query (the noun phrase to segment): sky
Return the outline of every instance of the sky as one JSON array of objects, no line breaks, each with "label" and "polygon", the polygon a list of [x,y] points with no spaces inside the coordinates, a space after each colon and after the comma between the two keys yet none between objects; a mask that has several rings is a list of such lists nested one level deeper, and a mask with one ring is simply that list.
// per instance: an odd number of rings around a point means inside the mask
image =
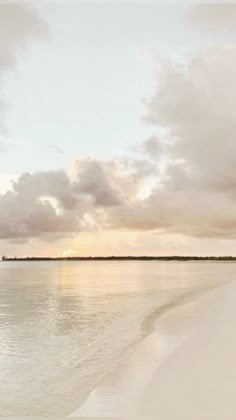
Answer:
[{"label": "sky", "polygon": [[174,4],[140,1],[45,1],[29,2],[0,1],[0,253],[13,256],[118,255],[236,255],[236,62],[236,4],[218,3],[214,4],[194,3]]}]

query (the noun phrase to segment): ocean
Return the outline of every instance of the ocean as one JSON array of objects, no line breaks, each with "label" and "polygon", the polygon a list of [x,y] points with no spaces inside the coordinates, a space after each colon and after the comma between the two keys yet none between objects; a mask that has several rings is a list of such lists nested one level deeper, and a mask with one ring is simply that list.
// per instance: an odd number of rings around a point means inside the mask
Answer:
[{"label": "ocean", "polygon": [[117,367],[121,364],[132,350],[157,327],[158,321],[163,314],[186,301],[202,295],[207,291],[232,280],[236,274],[236,263],[215,262],[117,261],[72,261],[26,262],[0,262],[0,340],[1,344],[0,359],[0,416],[66,416],[78,409],[92,391],[96,387]]}]

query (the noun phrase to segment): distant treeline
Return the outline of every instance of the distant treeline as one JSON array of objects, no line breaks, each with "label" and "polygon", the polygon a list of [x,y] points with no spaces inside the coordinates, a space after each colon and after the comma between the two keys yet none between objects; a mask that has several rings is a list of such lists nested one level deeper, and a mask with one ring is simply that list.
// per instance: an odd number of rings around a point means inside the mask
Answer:
[{"label": "distant treeline", "polygon": [[3,256],[1,261],[236,261],[236,256],[111,256],[103,257],[99,256],[91,257],[92,256],[84,257],[81,256],[61,257],[10,257]]}]

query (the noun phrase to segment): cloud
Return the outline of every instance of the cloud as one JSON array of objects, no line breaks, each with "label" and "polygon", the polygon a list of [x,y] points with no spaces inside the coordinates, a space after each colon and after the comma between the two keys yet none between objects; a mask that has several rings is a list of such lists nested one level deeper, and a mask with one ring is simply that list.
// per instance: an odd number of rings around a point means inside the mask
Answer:
[{"label": "cloud", "polygon": [[14,239],[36,237],[44,236],[50,234],[58,235],[76,231],[79,224],[79,217],[84,210],[83,206],[80,207],[79,200],[67,175],[61,170],[56,172],[49,172],[32,174],[23,174],[17,181],[13,182],[13,190],[6,193],[0,196],[0,237],[3,239]]},{"label": "cloud", "polygon": [[147,104],[146,117],[152,124],[169,130],[169,144],[163,173],[149,197],[112,210],[110,217],[112,226],[141,230],[159,229],[171,232],[177,232],[198,237],[236,237],[236,216],[235,212],[236,198],[236,122],[235,118],[236,98],[235,76],[236,72],[236,47],[210,49],[195,57],[186,65],[181,65],[166,60],[161,63],[161,68],[155,93]]},{"label": "cloud", "polygon": [[47,240],[68,236],[79,232],[105,228],[107,225],[109,210],[116,207],[126,206],[134,200],[140,189],[152,172],[153,168],[151,163],[147,160],[133,157],[129,157],[104,161],[93,158],[85,158],[75,161],[73,167],[73,176],[69,177],[65,171],[50,171],[22,174],[17,180],[12,182],[12,190],[0,196],[0,239],[8,239],[12,241],[22,239],[27,240],[31,238],[43,238]]},{"label": "cloud", "polygon": [[103,207],[116,205],[121,204],[121,198],[118,192],[111,184],[109,177],[107,166],[105,162],[100,162],[94,159],[88,159],[90,158],[80,161],[76,161],[74,165],[74,173],[76,173],[76,178],[78,179],[77,186],[77,190],[81,193],[90,196],[94,201],[94,205]]},{"label": "cloud", "polygon": [[[236,179],[234,170],[236,161],[235,155],[236,147],[235,137],[236,133],[236,124],[234,111],[236,104],[235,86],[236,58],[236,47],[227,48],[212,48],[192,59],[187,66],[178,66],[174,63],[164,64],[155,95],[151,99],[147,107],[147,116],[152,122],[169,128],[173,146],[169,148],[170,170],[178,170],[179,176],[182,174],[181,184],[186,183],[195,188],[227,191],[233,188]],[[174,177],[170,174],[172,181]]]},{"label": "cloud", "polygon": [[163,153],[163,145],[159,138],[157,136],[153,135],[154,136],[149,137],[141,144],[140,151],[152,159],[157,159],[161,157]]},{"label": "cloud", "polygon": [[20,52],[24,49],[31,40],[44,37],[48,32],[46,24],[39,18],[35,9],[31,6],[27,4],[16,2],[14,3],[6,1],[0,2],[0,25],[1,29],[0,52],[0,70],[11,67],[19,56]]},{"label": "cloud", "polygon": [[134,155],[107,160],[100,160],[93,158],[87,158],[78,160],[74,162],[73,174],[78,178],[78,187],[82,193],[90,195],[94,199],[94,203],[96,206],[109,207],[121,205],[127,203],[136,197],[141,188],[144,186],[148,178],[157,172],[155,164],[148,159],[134,154]]},{"label": "cloud", "polygon": [[[22,53],[29,43],[34,39],[40,39],[45,37],[48,33],[47,25],[42,21],[33,7],[27,4],[17,2],[1,1],[0,4],[0,26],[1,30],[0,45],[0,93],[1,89],[2,78],[6,71],[8,71],[14,68]],[[1,116],[0,117],[3,121],[6,104],[2,93],[1,92],[0,107]]]},{"label": "cloud", "polygon": [[236,17],[236,4],[232,3],[203,3],[199,4],[195,4],[191,6],[187,17],[188,23],[194,26],[199,29],[214,33],[222,33],[224,34],[235,33]]},{"label": "cloud", "polygon": [[128,206],[114,209],[111,216],[113,228],[126,228],[136,230],[153,230],[157,229],[162,232],[175,233],[179,233],[196,237],[221,237],[236,238],[235,201],[229,200],[222,201],[222,195],[218,194],[210,195],[206,192],[198,192],[182,190],[183,191],[166,191],[157,190],[147,199],[138,201],[133,203]]},{"label": "cloud", "polygon": [[[94,225],[95,226],[97,207],[101,206],[105,207],[114,205],[119,202],[105,175],[96,169],[96,162],[85,161],[80,163],[83,168],[80,174],[76,174],[73,181],[64,170],[39,172],[33,174],[25,173],[12,183],[12,190],[4,194],[0,195],[0,238],[14,240],[36,238],[43,238],[48,240],[72,235],[81,230],[89,230],[91,227],[91,220],[89,215],[93,215]],[[98,186],[101,180],[103,186]],[[94,181],[97,176],[98,184]],[[101,224],[102,218],[99,219]]]},{"label": "cloud", "polygon": [[152,96],[146,103],[146,118],[158,133],[165,133],[165,137],[159,139],[156,135],[147,139],[132,152],[118,158],[107,160],[97,159],[92,157],[79,159],[74,162],[72,178],[64,171],[52,171],[24,174],[13,184],[13,191],[0,195],[0,239],[16,240],[33,238],[48,239],[68,236],[78,232],[96,229],[151,231],[173,235],[182,234],[198,238],[236,238],[236,121],[235,117],[236,101],[236,47],[215,47],[207,50],[190,59],[187,63],[180,64],[169,60],[160,60],[157,86]]}]

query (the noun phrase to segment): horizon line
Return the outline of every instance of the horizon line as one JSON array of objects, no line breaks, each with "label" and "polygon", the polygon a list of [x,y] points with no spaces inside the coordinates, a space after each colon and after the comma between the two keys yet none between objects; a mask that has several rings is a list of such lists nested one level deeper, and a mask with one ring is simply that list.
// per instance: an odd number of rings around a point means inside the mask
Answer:
[{"label": "horizon line", "polygon": [[91,260],[89,261],[104,260],[236,260],[236,256],[208,255],[209,256],[183,255],[166,255],[162,256],[144,255],[139,256],[125,255],[118,256],[114,255],[109,256],[60,256],[56,257],[42,256],[43,257],[38,256],[16,257],[12,257],[2,256],[2,261],[61,261],[82,261],[86,261]]}]

